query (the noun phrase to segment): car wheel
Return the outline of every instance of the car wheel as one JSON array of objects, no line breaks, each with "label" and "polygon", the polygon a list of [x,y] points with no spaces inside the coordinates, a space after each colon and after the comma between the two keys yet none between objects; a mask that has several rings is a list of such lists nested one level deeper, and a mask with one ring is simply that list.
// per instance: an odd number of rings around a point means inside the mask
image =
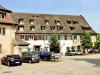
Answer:
[{"label": "car wheel", "polygon": [[37,61],[38,64],[40,61]]},{"label": "car wheel", "polygon": [[21,63],[18,65],[21,66],[23,64]]},{"label": "car wheel", "polygon": [[32,60],[29,60],[29,63],[32,63]]},{"label": "car wheel", "polygon": [[7,66],[10,66],[10,62],[7,62]]}]

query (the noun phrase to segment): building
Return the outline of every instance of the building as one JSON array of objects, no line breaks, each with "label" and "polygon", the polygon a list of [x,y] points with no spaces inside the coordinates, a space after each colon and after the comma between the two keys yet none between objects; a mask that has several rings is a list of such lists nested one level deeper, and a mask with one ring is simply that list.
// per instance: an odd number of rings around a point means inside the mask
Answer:
[{"label": "building", "polygon": [[11,16],[12,12],[12,11],[5,8],[1,6],[0,7],[0,57],[5,55],[8,54],[21,54],[20,50],[19,50],[22,45],[24,45],[24,46],[29,44],[23,41],[23,42],[22,44],[22,40],[19,39],[19,41],[17,36],[15,39],[16,26],[19,25],[15,22],[14,21],[12,18],[12,14]]},{"label": "building", "polygon": [[[68,50],[73,46],[77,47],[76,48],[76,49],[78,48],[82,48],[80,47],[81,43],[81,39],[80,39],[83,32],[85,29],[91,36],[91,37],[93,44],[96,40],[96,33],[91,27],[82,15],[65,15],[49,14],[40,14],[28,13],[12,12],[11,13],[12,17],[14,21],[15,22],[19,25],[16,26],[16,36],[24,41],[28,43],[29,43],[31,44],[27,46],[30,48],[30,51],[42,51],[46,50],[50,51],[49,46],[49,41],[51,34],[57,34],[60,42],[61,52],[64,53]],[[26,48],[22,48],[21,47],[22,51],[27,51],[27,49]]]}]

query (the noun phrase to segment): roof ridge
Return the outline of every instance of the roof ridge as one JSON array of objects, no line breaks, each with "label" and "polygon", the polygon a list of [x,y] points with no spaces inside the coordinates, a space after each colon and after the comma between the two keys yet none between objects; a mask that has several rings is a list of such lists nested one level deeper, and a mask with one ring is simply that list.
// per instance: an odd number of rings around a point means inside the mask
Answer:
[{"label": "roof ridge", "polygon": [[14,13],[22,14],[26,14],[39,15],[51,15],[55,16],[53,15],[58,16],[83,16],[81,15],[75,15],[63,14],[54,14],[50,13],[52,14],[44,13],[35,13],[23,12],[11,12]]}]

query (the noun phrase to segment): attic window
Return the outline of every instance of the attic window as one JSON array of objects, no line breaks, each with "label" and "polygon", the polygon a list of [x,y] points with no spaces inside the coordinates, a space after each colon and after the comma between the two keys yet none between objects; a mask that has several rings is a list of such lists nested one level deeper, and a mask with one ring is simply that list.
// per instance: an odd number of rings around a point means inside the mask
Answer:
[{"label": "attic window", "polygon": [[46,28],[46,26],[41,26],[41,30],[45,30]]},{"label": "attic window", "polygon": [[56,21],[55,19],[55,23],[56,25],[60,25],[60,21]]},{"label": "attic window", "polygon": [[70,29],[73,30],[75,30],[75,27],[71,27],[70,25]]},{"label": "attic window", "polygon": [[24,26],[18,26],[18,30],[21,31],[25,30],[24,29]]},{"label": "attic window", "polygon": [[30,20],[30,24],[34,24],[34,20]]},{"label": "attic window", "polygon": [[67,20],[67,23],[70,24],[72,24],[70,23],[72,22]]},{"label": "attic window", "polygon": [[63,30],[63,26],[57,26],[57,30]]},{"label": "attic window", "polygon": [[6,13],[0,13],[0,18],[5,19],[6,17]]},{"label": "attic window", "polygon": [[55,26],[50,26],[51,31],[52,30],[55,30]]},{"label": "attic window", "polygon": [[73,24],[78,24],[78,21],[73,21]]},{"label": "attic window", "polygon": [[48,25],[49,25],[49,20],[44,20],[45,24]]},{"label": "attic window", "polygon": [[19,24],[24,24],[24,19],[19,19]]},{"label": "attic window", "polygon": [[82,27],[82,29],[88,31],[92,29],[89,27]]},{"label": "attic window", "polygon": [[34,31],[35,27],[36,26],[30,26],[30,30]]}]

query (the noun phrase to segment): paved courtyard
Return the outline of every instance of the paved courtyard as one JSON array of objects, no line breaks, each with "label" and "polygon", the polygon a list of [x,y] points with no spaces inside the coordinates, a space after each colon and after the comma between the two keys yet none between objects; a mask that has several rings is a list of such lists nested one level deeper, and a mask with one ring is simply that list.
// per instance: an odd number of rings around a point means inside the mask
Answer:
[{"label": "paved courtyard", "polygon": [[98,54],[96,55],[80,56],[63,56],[60,60],[55,62],[49,61],[42,61],[39,63],[27,64],[29,63],[23,63],[22,66],[17,66],[9,67],[2,65],[0,65],[0,75],[100,75],[100,54]]}]

